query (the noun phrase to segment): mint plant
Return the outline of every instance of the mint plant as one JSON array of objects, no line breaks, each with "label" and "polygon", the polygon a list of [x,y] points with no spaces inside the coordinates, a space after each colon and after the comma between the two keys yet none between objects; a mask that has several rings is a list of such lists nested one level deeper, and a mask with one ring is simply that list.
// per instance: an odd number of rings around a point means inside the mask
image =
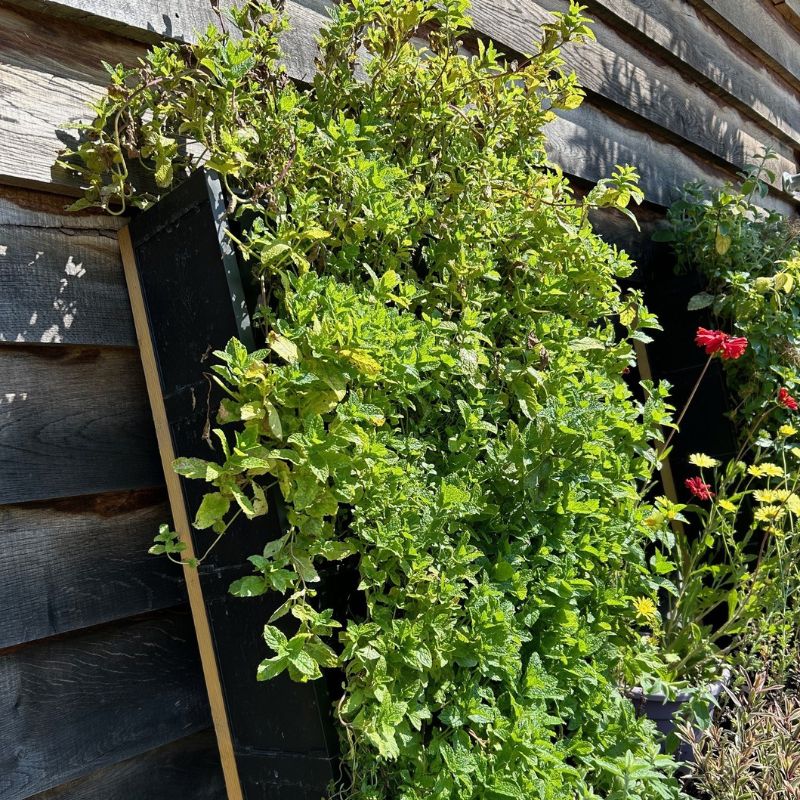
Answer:
[{"label": "mint plant", "polygon": [[[243,598],[276,591],[285,600],[266,623],[262,681],[287,671],[298,682],[319,679],[325,669],[341,670],[343,692],[336,706],[345,772],[335,796],[364,800],[677,799],[672,760],[659,754],[652,727],[617,690],[618,677],[658,668],[657,656],[632,626],[635,598],[653,597],[661,581],[651,573],[644,549],[653,535],[640,494],[658,460],[653,445],[668,417],[663,390],[650,385],[638,400],[622,376],[634,362],[632,343],[657,324],[637,293],[618,286],[634,270],[629,258],[591,230],[590,208],[618,208],[641,199],[634,170],[623,166],[580,200],[545,153],[545,127],[556,109],[573,108],[583,99],[576,78],[562,68],[561,46],[592,37],[581,7],[575,4],[543,28],[541,46],[511,63],[490,43],[472,40],[466,0],[354,0],[336,5],[319,39],[318,71],[309,87],[290,83],[280,61],[279,35],[286,25],[280,4],[248,3],[193,44],[156,46],[137,69],[110,68],[111,86],[78,148],[64,159],[84,178],[87,193],[77,206],[144,207],[201,163],[220,172],[229,194],[228,213],[241,222],[235,245],[263,290],[258,316],[266,347],[254,353],[235,340],[216,356],[215,375],[227,395],[219,409],[216,460],[181,459],[176,471],[210,485],[194,526],[222,535],[233,514],[260,520],[276,486],[287,511],[288,531],[264,530],[264,547],[230,591]],[[327,562],[347,559],[358,572],[363,612],[341,619],[319,601],[319,573]],[[162,530],[156,547],[178,558],[181,543]],[[150,171],[150,186],[132,176]]]}]

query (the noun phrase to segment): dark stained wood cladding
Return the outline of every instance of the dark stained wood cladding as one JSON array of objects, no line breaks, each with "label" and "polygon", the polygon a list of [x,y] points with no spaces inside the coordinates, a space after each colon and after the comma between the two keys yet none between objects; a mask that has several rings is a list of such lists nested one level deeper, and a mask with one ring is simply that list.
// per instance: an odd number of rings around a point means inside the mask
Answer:
[{"label": "dark stained wood cladding", "polygon": [[796,88],[800,90],[800,32],[779,15],[771,0],[750,0],[746,2],[739,0],[690,0],[697,10],[704,14],[732,37],[745,45],[748,51],[761,60],[772,70]]},{"label": "dark stained wood cladding", "polygon": [[[215,19],[207,0],[0,0],[0,362],[0,733],[0,798],[45,800],[221,800],[225,795],[190,621],[179,609],[185,598],[183,580],[168,563],[145,555],[149,540],[168,513],[115,235],[122,221],[90,212],[69,214],[63,209],[78,187],[54,163],[60,148],[76,134],[62,123],[87,117],[86,103],[102,93],[106,77],[99,60],[134,62],[148,44],[166,36],[186,40]],[[645,233],[639,234],[618,215],[596,215],[600,230],[644,262],[664,266],[647,235],[685,180],[726,181],[765,144],[780,153],[780,171],[800,172],[800,0],[586,0],[599,41],[584,48],[568,48],[566,58],[588,89],[588,102],[550,125],[550,155],[583,187],[607,175],[618,161],[638,166],[649,203],[639,213]],[[475,29],[510,53],[533,49],[538,24],[567,0],[475,0]],[[305,81],[313,73],[314,35],[324,21],[329,0],[287,0],[293,27],[284,42],[289,73]],[[765,202],[788,214],[798,209],[777,180]],[[297,786],[284,789],[285,800],[297,800]]]},{"label": "dark stained wood cladding", "polygon": [[194,667],[197,656],[190,616],[171,612],[69,637],[47,640],[7,652],[0,657],[0,796],[5,800],[21,800],[110,764],[114,764],[208,728],[210,723],[201,674]]},{"label": "dark stained wood cladding", "polygon": [[0,504],[159,486],[163,481],[138,355],[135,350],[10,345],[0,347],[0,371],[4,393],[0,397]]},{"label": "dark stained wood cladding", "polygon": [[7,610],[0,616],[0,649],[184,603],[186,593],[180,569],[166,560],[149,556],[147,550],[159,523],[170,520],[163,490],[101,495],[35,504],[0,506],[0,608]]},{"label": "dark stained wood cladding", "polygon": [[223,800],[224,788],[217,756],[217,745],[212,730],[206,730],[123,761],[99,769],[85,776],[34,796],[30,800],[151,800],[163,798],[171,800]]},{"label": "dark stained wood cladding", "polygon": [[116,236],[122,219],[90,212],[70,213],[65,210],[70,200],[57,195],[5,187],[0,192],[0,342],[65,344],[99,346],[135,346],[135,339]]}]

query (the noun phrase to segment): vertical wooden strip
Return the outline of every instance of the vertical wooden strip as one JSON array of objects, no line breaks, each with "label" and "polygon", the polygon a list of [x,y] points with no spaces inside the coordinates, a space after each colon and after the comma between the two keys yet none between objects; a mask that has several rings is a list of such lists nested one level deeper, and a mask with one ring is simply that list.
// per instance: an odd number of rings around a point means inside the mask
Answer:
[{"label": "vertical wooden strip", "polygon": [[[153,343],[150,333],[147,313],[141,288],[130,234],[127,227],[119,231],[119,243],[143,368],[176,532],[186,545],[185,556],[191,559],[195,558],[190,524],[178,475],[171,469],[175,456],[162,393]],[[218,667],[213,645],[210,627],[197,569],[184,567],[184,571],[213,721],[219,749],[228,800],[244,800],[234,752],[233,743],[225,706]]]},{"label": "vertical wooden strip", "polygon": [[[662,460],[662,465],[660,471],[660,477],[666,496],[673,502],[678,502],[677,493],[673,474],[668,456]],[[641,341],[634,341],[634,347],[637,363],[641,377],[645,380],[653,381],[653,375],[646,347]]]}]

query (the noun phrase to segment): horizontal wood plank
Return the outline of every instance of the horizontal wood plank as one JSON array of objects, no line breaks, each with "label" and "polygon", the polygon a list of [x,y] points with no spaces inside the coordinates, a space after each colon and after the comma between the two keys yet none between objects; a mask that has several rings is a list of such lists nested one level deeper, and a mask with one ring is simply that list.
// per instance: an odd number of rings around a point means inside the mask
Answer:
[{"label": "horizontal wood plank", "polygon": [[792,25],[798,30],[800,30],[800,0],[771,0],[780,14]]},{"label": "horizontal wood plank", "polygon": [[33,644],[0,655],[0,796],[5,800],[22,800],[111,764],[115,764],[209,727],[210,722],[190,617],[186,613],[168,612],[143,621],[129,622],[85,634]]},{"label": "horizontal wood plank", "polygon": [[35,206],[33,193],[17,190],[0,196],[0,341],[122,346],[135,346],[136,342],[119,254],[115,229],[116,218],[71,216],[62,209],[38,210],[26,208],[25,199]]},{"label": "horizontal wood plank", "polygon": [[213,731],[202,732],[119,763],[98,770],[84,777],[31,797],[30,800],[225,800],[225,793]]},{"label": "horizontal wood plank", "polygon": [[[219,17],[213,10],[210,0],[11,0],[16,4],[27,9],[68,19],[145,43],[151,43],[167,38],[191,42],[210,25],[219,25]],[[282,46],[288,72],[297,80],[307,81],[313,77],[316,46],[315,36],[325,19],[329,5],[327,0],[287,0],[285,7],[292,24],[282,37]],[[220,0],[219,5],[222,11],[241,4],[238,0]]]},{"label": "horizontal wood plank", "polygon": [[100,61],[132,63],[144,52],[144,47],[119,36],[75,25],[57,17],[37,14],[0,4],[0,94],[3,98],[3,113],[0,117],[0,180],[13,183],[36,183],[41,185],[74,186],[75,181],[56,165],[58,155],[65,145],[76,140],[76,131],[67,128],[70,123],[89,119],[91,115],[87,104],[100,96],[108,80]]},{"label": "horizontal wood plank", "polygon": [[782,80],[780,75],[755,58],[740,44],[731,39],[703,14],[697,12],[687,0],[588,0],[588,13],[628,37],[640,47],[653,51],[670,63],[672,67],[719,96],[719,102],[731,105],[788,143],[800,143],[800,105],[797,91]]},{"label": "horizontal wood plank", "polygon": [[[181,11],[190,26],[206,19],[199,9],[205,9],[209,20],[213,19],[209,3],[174,2],[173,17],[166,16],[160,2],[128,3],[51,2],[42,0],[20,0],[14,5],[0,5],[0,94],[4,101],[4,112],[0,117],[0,181],[14,185],[50,187],[62,192],[78,194],[76,179],[55,164],[63,147],[75,142],[77,132],[68,128],[68,124],[91,119],[89,103],[101,96],[107,84],[107,77],[101,62],[133,64],[147,50],[143,44],[128,38],[131,31],[140,31],[142,39],[153,41],[165,26],[177,26]],[[314,39],[325,17],[321,12],[295,3],[290,8],[292,27],[284,41],[287,69],[293,78],[306,81],[313,73],[316,47]],[[103,23],[106,18],[91,11],[94,6],[96,12],[108,12],[125,35],[74,22],[75,15],[86,21]],[[132,22],[120,28],[119,18],[131,16]]]},{"label": "horizontal wood plank", "polygon": [[0,553],[0,608],[8,609],[0,618],[0,649],[184,603],[186,593],[180,569],[163,557],[152,557],[147,551],[160,523],[169,521],[170,513],[161,490],[70,499],[43,504],[0,507]]},{"label": "horizontal wood plank", "polygon": [[[696,147],[709,147],[712,154],[737,166],[747,161],[762,144],[777,144],[734,109],[713,109],[720,104],[710,100],[696,101],[695,93],[702,91],[694,86],[684,98],[681,88],[671,88],[658,78],[653,82],[639,64],[636,54],[614,56],[612,47],[596,51],[580,68],[585,80],[596,84],[592,90],[609,94],[620,91],[623,84],[649,92],[644,101],[616,95],[616,102],[633,106],[637,101],[660,125],[676,119],[674,137],[684,137]],[[118,4],[103,0],[17,0],[24,6],[58,11],[100,26],[127,26],[126,30],[138,30],[144,40],[171,30],[173,35],[188,35],[192,27],[214,18],[210,11],[201,12],[187,0],[174,0],[162,13],[156,0],[138,4],[128,3]],[[30,179],[55,185],[64,178],[52,172],[54,154],[58,147],[53,145],[56,118],[65,118],[63,111],[52,115],[40,110],[60,106],[70,116],[86,114],[76,96],[61,88],[46,100],[35,98],[29,101],[49,118],[38,120],[35,126],[42,137],[51,139],[50,149],[37,145],[25,157],[19,153],[8,156],[11,171],[22,169]],[[506,44],[523,49],[524,39],[530,41],[530,32],[520,21],[532,26],[537,21],[519,0],[481,0],[477,8],[488,34],[504,25]],[[325,3],[320,0],[311,9],[299,4],[290,6],[290,13],[299,38],[291,54],[306,53],[302,60],[289,68],[293,77],[307,77],[312,67],[314,34],[324,19]],[[29,24],[25,47],[17,46],[14,68],[35,72],[40,69],[39,58],[32,55],[39,48],[31,47],[27,40],[36,36],[36,24]],[[73,41],[81,27],[68,20],[63,30],[50,33]],[[90,95],[101,90],[87,70],[83,70]],[[501,23],[508,7],[520,9],[520,17],[511,17],[512,23]],[[792,171],[797,165],[785,150],[783,168]],[[624,80],[612,71],[621,65],[633,75]],[[559,161],[567,170],[585,178],[573,164]],[[674,79],[673,71],[663,66],[659,75]],[[96,31],[95,38],[114,37],[113,33]],[[72,65],[66,71],[71,75],[82,70]],[[598,52],[605,58],[605,67],[597,62]],[[542,0],[559,5],[562,0]],[[17,140],[28,141],[27,137],[17,135]],[[0,177],[4,171],[0,154]],[[535,5],[541,14],[543,5]],[[21,27],[16,21],[10,28]]]},{"label": "horizontal wood plank", "polygon": [[768,0],[690,0],[695,7],[714,21],[731,36],[742,43],[795,87],[800,88],[800,33],[783,20]]},{"label": "horizontal wood plank", "polygon": [[[624,116],[612,114],[607,108],[599,108],[590,102],[586,102],[575,111],[559,112],[559,118],[547,126],[549,156],[554,162],[565,165],[566,172],[592,182],[609,176],[617,164],[629,164],[635,166],[641,175],[641,186],[649,202],[666,207],[679,196],[681,187],[687,182],[699,180],[714,186],[736,177],[733,170],[705,161],[696,154],[671,142],[662,140],[653,135],[652,129],[636,127],[634,121]],[[762,200],[764,205],[787,215],[795,214],[795,203],[771,194]]]},{"label": "horizontal wood plank", "polygon": [[59,347],[0,345],[0,485],[0,503],[13,503],[159,486],[164,483],[138,353],[134,350],[107,350]]},{"label": "horizontal wood plank", "polygon": [[[720,98],[686,78],[670,64],[627,41],[602,20],[592,26],[598,41],[564,47],[563,54],[567,67],[575,71],[582,85],[599,98],[631,111],[677,140],[683,140],[738,168],[750,162],[767,146],[778,153],[776,168],[779,173],[797,171],[797,162],[791,148],[735,109],[720,102]],[[566,12],[570,6],[566,0],[479,0],[470,11],[479,32],[521,53],[531,52],[540,37],[541,24],[552,20],[552,12]],[[774,185],[781,188],[779,174]]]}]

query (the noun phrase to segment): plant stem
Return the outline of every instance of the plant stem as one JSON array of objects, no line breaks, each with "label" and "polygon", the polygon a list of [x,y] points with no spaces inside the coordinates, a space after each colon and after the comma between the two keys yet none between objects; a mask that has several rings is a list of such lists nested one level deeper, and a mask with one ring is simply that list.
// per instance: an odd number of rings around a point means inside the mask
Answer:
[{"label": "plant stem", "polygon": [[672,430],[666,440],[657,452],[658,459],[664,453],[674,437],[690,406],[698,390],[701,383],[707,372],[713,357],[713,353],[707,360],[687,399],[679,416],[675,422]]}]

